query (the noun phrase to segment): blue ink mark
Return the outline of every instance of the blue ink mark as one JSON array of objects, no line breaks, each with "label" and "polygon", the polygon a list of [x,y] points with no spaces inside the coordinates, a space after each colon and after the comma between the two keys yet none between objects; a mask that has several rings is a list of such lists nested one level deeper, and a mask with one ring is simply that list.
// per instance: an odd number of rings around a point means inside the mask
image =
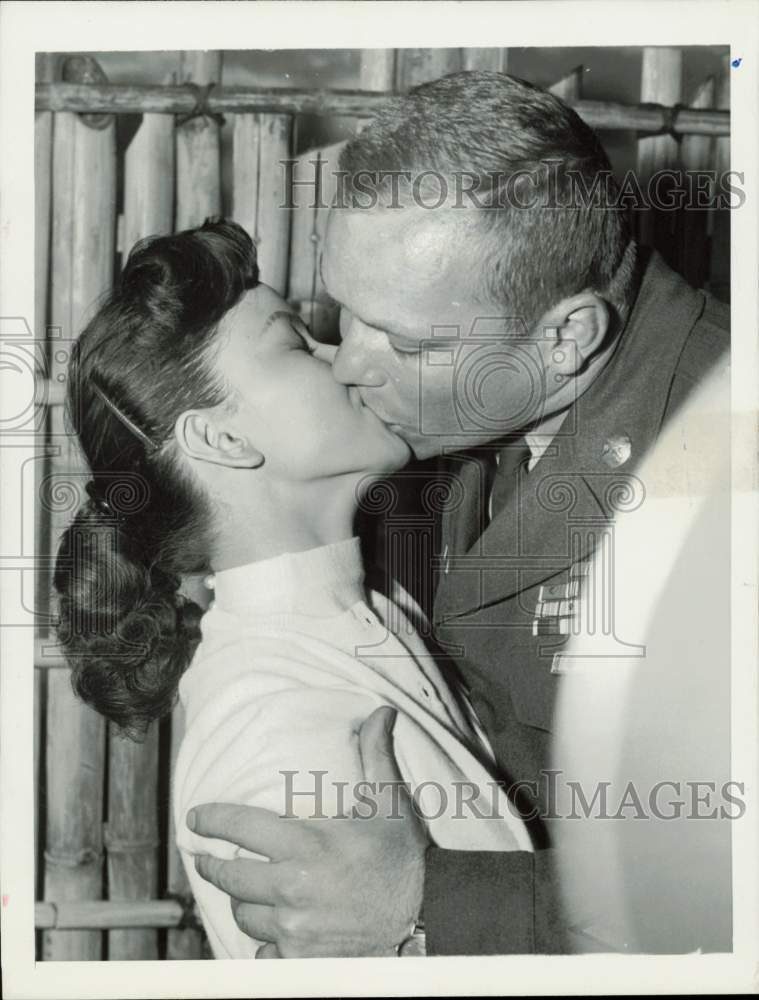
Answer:
[{"label": "blue ink mark", "polygon": [[733,68],[737,68],[741,65],[742,59],[742,57],[740,57],[733,60],[732,59],[731,65]]}]

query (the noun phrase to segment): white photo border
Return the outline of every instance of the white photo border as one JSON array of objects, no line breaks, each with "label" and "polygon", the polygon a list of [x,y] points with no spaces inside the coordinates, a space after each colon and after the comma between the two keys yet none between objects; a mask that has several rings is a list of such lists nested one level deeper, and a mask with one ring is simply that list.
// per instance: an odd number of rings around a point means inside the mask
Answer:
[{"label": "white photo border", "polygon": [[[34,329],[34,51],[402,47],[725,45],[743,60],[731,79],[731,153],[733,169],[744,172],[745,204],[732,215],[731,254],[733,357],[732,377],[733,541],[733,771],[745,784],[746,813],[733,827],[734,952],[730,955],[648,956],[605,955],[438,958],[434,960],[330,959],[256,963],[235,962],[34,962],[32,711],[33,630],[0,628],[2,675],[2,914],[4,992],[7,997],[95,998],[132,997],[373,996],[753,992],[757,987],[759,921],[757,715],[757,456],[758,317],[757,116],[759,25],[753,0],[642,2],[488,2],[457,3],[269,2],[11,2],[0,8],[1,258],[0,293],[2,316],[26,316]],[[18,550],[19,485],[2,474],[10,466],[0,445],[0,566]],[[0,399],[3,417],[17,413],[24,389],[10,380]],[[0,571],[0,609],[19,576]]]}]

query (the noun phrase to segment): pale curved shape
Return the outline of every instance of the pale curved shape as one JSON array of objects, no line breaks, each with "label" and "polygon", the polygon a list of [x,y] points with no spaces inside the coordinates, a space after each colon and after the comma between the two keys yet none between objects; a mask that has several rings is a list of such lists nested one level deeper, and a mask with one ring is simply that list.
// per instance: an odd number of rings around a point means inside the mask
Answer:
[{"label": "pale curved shape", "polygon": [[[741,797],[736,789],[723,790],[730,775],[730,422],[728,369],[720,366],[676,416],[638,473],[646,488],[646,501],[632,512],[619,515],[605,550],[596,554],[588,580],[608,575],[612,583],[584,596],[596,603],[596,620],[614,623],[608,634],[576,635],[567,649],[557,707],[554,767],[561,768],[559,813],[565,817],[555,823],[563,893],[575,928],[575,949],[657,952],[728,951],[731,947],[731,821],[741,810],[728,796]],[[600,798],[586,811],[570,783],[578,782],[588,803],[597,790]],[[693,787],[692,781],[712,782],[714,786]],[[610,782],[602,794],[599,783]]]}]

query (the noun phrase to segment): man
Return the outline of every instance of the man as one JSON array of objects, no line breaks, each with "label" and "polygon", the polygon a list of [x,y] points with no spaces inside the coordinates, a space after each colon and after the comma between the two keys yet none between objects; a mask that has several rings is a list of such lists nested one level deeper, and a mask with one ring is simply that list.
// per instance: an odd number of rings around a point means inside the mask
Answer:
[{"label": "man", "polygon": [[[199,860],[199,871],[231,895],[239,925],[253,936],[271,941],[260,957],[332,954],[380,954],[403,943],[423,917],[429,954],[556,952],[576,947],[562,917],[551,849],[551,774],[548,766],[553,710],[563,645],[582,611],[580,582],[596,540],[663,426],[729,346],[726,308],[689,287],[656,256],[637,251],[615,199],[607,158],[594,133],[559,99],[501,73],[460,73],[426,85],[391,105],[342,152],[346,206],[331,212],[322,261],[324,285],[341,306],[341,344],[333,361],[336,379],[359,387],[364,402],[410,443],[418,459],[441,454],[462,490],[443,518],[433,616],[435,641],[455,664],[492,745],[500,772],[533,828],[536,853],[449,852],[429,845],[412,810],[404,807],[401,822],[304,821],[279,850],[277,832],[286,821],[258,810],[212,804],[194,811],[194,829],[268,855],[273,862]],[[361,730],[368,777],[393,775],[391,722],[380,709]]]}]

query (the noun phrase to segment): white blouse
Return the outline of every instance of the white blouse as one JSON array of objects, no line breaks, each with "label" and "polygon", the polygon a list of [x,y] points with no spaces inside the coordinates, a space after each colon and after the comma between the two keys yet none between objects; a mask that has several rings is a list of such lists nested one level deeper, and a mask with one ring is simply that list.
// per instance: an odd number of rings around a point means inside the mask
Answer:
[{"label": "white blouse", "polygon": [[350,790],[364,778],[358,747],[358,728],[377,706],[390,705],[399,710],[393,730],[397,764],[417,799],[433,843],[458,850],[532,850],[528,833],[489,771],[493,755],[470,706],[454,697],[411,622],[422,613],[401,587],[392,601],[374,591],[366,593],[358,538],[230,569],[215,575],[215,601],[202,620],[202,641],[178,688],[187,723],[172,779],[176,838],[215,958],[252,958],[258,945],[235,926],[228,897],[196,874],[191,856],[206,852],[220,857],[255,856],[226,842],[198,837],[184,824],[188,809],[205,801],[247,804],[304,817],[347,811],[356,800]]}]

